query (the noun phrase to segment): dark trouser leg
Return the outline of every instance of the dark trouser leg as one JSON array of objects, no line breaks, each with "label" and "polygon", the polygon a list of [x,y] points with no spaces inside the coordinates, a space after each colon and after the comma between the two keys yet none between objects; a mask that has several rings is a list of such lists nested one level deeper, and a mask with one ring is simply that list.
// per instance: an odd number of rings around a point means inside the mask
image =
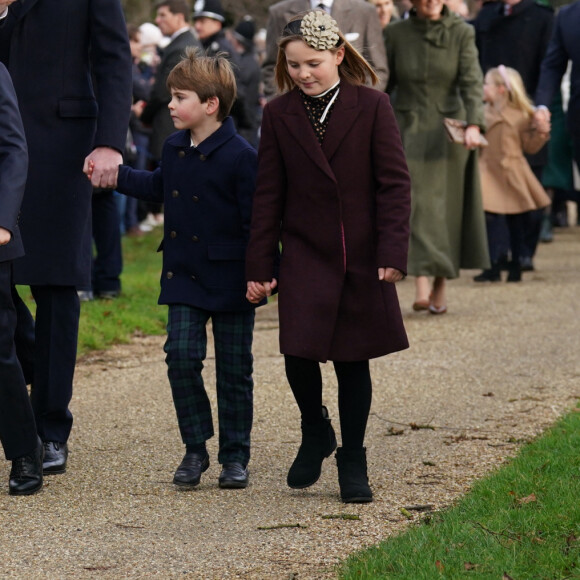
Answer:
[{"label": "dark trouser leg", "polygon": [[507,255],[509,248],[509,239],[505,216],[504,215],[485,212],[486,226],[491,264],[495,264],[499,262],[500,258]]},{"label": "dark trouser leg", "polygon": [[342,441],[342,448],[347,449],[359,449],[363,447],[366,428],[372,400],[372,385],[368,360],[357,362],[334,362],[339,388],[338,394]]},{"label": "dark trouser leg", "polygon": [[322,380],[319,362],[288,355],[284,355],[285,363],[286,376],[301,413],[302,421],[305,425],[320,422],[321,418],[322,400]]},{"label": "dark trouser leg", "polygon": [[0,440],[4,449],[5,457],[9,460],[29,454],[37,448],[37,435],[35,421],[22,370],[16,352],[14,341],[14,335],[17,322],[17,318],[11,291],[12,281],[12,269],[11,262],[0,262]]},{"label": "dark trouser leg", "polygon": [[31,291],[36,302],[35,347],[34,372],[31,395],[32,405],[34,410],[38,433],[43,441],[54,441],[63,443],[67,441],[72,427],[73,418],[68,408],[72,395],[77,349],[80,306],[76,288],[72,286],[31,286]]},{"label": "dark trouser leg", "polygon": [[120,276],[122,271],[122,259],[120,221],[117,204],[113,192],[95,194],[92,198],[92,219],[93,237],[96,249],[96,256],[93,262],[92,283],[93,291],[97,294],[101,292],[119,292],[121,288]]},{"label": "dark trouser leg", "polygon": [[180,431],[183,442],[187,445],[201,445],[214,434],[210,401],[207,396],[202,376],[203,362],[206,358],[207,344],[206,324],[210,316],[209,312],[186,305],[170,305],[168,314],[167,339],[164,347],[169,378]]},{"label": "dark trouser leg", "polygon": [[522,253],[523,243],[525,232],[525,224],[526,214],[513,214],[506,216],[510,237],[510,245],[512,257],[508,279],[507,280],[512,282],[521,280],[521,267],[520,265]]},{"label": "dark trouser leg", "polygon": [[212,321],[216,361],[216,379],[219,425],[219,447],[218,460],[220,464],[236,462],[246,466],[250,458],[250,437],[253,419],[253,368],[252,345],[255,310],[241,312],[218,312],[212,314]]},{"label": "dark trouser leg", "polygon": [[20,362],[24,376],[26,384],[31,384],[33,380],[34,376],[35,338],[35,324],[34,319],[28,308],[19,295],[15,287],[12,287],[12,297],[17,317],[17,324],[14,338],[17,356]]}]

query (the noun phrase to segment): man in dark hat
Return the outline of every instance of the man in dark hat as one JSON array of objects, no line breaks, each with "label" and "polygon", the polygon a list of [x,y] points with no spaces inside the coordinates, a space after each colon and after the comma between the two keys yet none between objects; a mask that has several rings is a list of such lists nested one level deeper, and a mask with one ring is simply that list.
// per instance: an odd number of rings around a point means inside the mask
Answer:
[{"label": "man in dark hat", "polygon": [[245,128],[240,128],[239,133],[255,147],[258,143],[258,130],[260,123],[260,117],[259,90],[261,78],[261,71],[255,51],[254,38],[256,31],[255,22],[251,16],[246,15],[235,28],[232,35],[232,43],[239,56],[239,81],[244,95],[249,127]]}]

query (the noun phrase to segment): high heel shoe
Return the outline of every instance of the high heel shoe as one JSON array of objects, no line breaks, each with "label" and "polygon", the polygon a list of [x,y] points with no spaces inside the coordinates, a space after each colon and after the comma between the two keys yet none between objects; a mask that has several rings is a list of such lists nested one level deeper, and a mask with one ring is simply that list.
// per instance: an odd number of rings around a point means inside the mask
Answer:
[{"label": "high heel shoe", "polygon": [[438,315],[445,314],[447,311],[447,307],[448,306],[444,305],[438,307],[433,304],[429,304],[429,312],[434,315]]},{"label": "high heel shoe", "polygon": [[417,311],[416,312],[428,310],[430,305],[430,301],[428,300],[418,300],[413,303],[412,307],[413,311]]}]

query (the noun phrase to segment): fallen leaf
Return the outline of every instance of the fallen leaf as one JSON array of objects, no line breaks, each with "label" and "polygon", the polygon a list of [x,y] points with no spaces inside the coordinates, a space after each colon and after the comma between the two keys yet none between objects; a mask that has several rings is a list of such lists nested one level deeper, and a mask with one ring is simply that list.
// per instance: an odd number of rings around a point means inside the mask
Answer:
[{"label": "fallen leaf", "polygon": [[401,508],[400,509],[401,513],[408,519],[412,519],[413,516],[412,515],[408,510],[403,507]]},{"label": "fallen leaf", "polygon": [[513,578],[506,573],[504,571],[502,578],[502,580],[513,580]]},{"label": "fallen leaf", "polygon": [[394,427],[390,427],[387,431],[387,436],[396,436],[404,434],[404,429],[398,429]]},{"label": "fallen leaf", "polygon": [[537,501],[537,499],[534,493],[530,494],[530,495],[523,498],[521,498],[517,500],[520,505],[523,504],[525,504],[535,502]]},{"label": "fallen leaf", "polygon": [[443,572],[445,568],[444,567],[444,566],[439,559],[435,563],[435,565],[437,569],[439,572]]},{"label": "fallen leaf", "polygon": [[492,392],[489,392],[485,393],[481,396],[488,397],[493,397],[494,395],[494,393]]},{"label": "fallen leaf", "polygon": [[464,569],[467,570],[467,571],[476,569],[478,566],[478,565],[471,562],[465,562],[464,565]]}]

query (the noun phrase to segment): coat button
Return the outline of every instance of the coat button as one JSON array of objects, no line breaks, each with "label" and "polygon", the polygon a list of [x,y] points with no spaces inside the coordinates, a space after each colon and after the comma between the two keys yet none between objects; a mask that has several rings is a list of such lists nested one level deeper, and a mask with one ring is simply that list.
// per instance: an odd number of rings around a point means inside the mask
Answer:
[{"label": "coat button", "polygon": [[173,272],[169,271],[168,271],[166,275],[167,278],[170,279],[173,277]]},{"label": "coat button", "polygon": [[194,235],[193,237],[192,235],[192,241],[194,242],[198,242],[199,240],[198,236]]},{"label": "coat button", "polygon": [[192,274],[191,277],[191,279],[195,281],[196,280],[196,276]]},{"label": "coat button", "polygon": [[175,231],[171,231],[170,233],[170,237],[174,239],[175,238],[177,237],[177,233]]},{"label": "coat button", "polygon": [[199,158],[201,162],[202,161],[205,161],[207,159],[205,155],[201,154]]},{"label": "coat button", "polygon": [[177,190],[173,190],[172,193],[172,197],[176,198],[177,197],[179,196],[179,191]]},{"label": "coat button", "polygon": [[198,202],[199,201],[199,197],[194,195],[192,198],[192,199],[194,202]]},{"label": "coat button", "polygon": [[179,158],[184,158],[185,156],[185,152],[181,150],[178,154]]}]

